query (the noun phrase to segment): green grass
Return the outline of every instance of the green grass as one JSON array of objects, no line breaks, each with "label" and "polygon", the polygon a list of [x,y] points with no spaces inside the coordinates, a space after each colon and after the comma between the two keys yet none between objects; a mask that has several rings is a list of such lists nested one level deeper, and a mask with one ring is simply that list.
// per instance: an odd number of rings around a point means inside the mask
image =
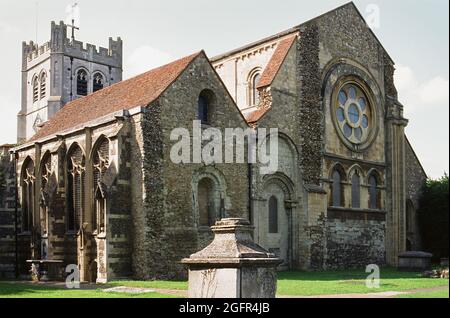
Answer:
[{"label": "green grass", "polygon": [[107,284],[113,286],[124,286],[129,287],[146,288],[166,289],[173,290],[188,290],[188,281],[131,281],[121,280],[119,281],[113,281]]},{"label": "green grass", "polygon": [[[360,294],[391,291],[411,291],[417,289],[423,289],[439,287],[447,287],[447,290],[434,291],[403,295],[401,297],[436,298],[441,297],[448,298],[448,289],[449,283],[448,279],[438,279],[422,278],[420,273],[412,272],[399,272],[392,268],[381,268],[381,288],[371,289],[366,287],[365,282],[367,275],[363,269],[359,270],[332,271],[322,272],[283,272],[278,274],[278,295],[287,296],[303,296],[349,294]],[[61,288],[54,288],[20,283],[0,282],[0,298],[9,297],[32,298],[150,298],[175,297],[157,293],[135,294],[113,293],[105,293],[101,289],[91,290],[69,290]],[[107,287],[121,286],[145,288],[176,290],[187,290],[189,284],[185,281],[127,281],[115,281],[108,283]]]},{"label": "green grass", "polygon": [[45,286],[41,286],[23,283],[0,282],[0,298],[172,298],[173,296],[156,293],[134,294],[130,294],[111,292],[105,292],[100,289],[91,290],[79,289],[69,289]]},{"label": "green grass", "polygon": [[391,268],[382,268],[380,275],[380,288],[372,289],[366,287],[365,280],[368,274],[363,270],[327,271],[329,272],[287,272],[279,273],[278,278],[278,295],[295,296],[334,295],[334,294],[367,293],[394,291],[403,291],[444,286],[448,286],[449,282],[448,279],[438,279],[422,278],[421,273],[409,272],[400,272]]},{"label": "green grass", "polygon": [[410,294],[400,295],[396,297],[398,298],[449,298],[449,290],[438,290],[440,291],[422,292]]}]

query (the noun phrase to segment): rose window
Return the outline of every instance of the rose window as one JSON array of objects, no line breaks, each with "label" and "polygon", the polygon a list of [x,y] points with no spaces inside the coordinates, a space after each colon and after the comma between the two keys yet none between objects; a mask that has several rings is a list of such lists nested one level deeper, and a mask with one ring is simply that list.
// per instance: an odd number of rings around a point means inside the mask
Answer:
[{"label": "rose window", "polygon": [[353,84],[347,84],[341,88],[338,94],[338,100],[335,104],[336,120],[339,128],[347,140],[354,144],[361,144],[365,142],[370,134],[371,118],[372,117],[370,104],[366,95],[359,87]]}]

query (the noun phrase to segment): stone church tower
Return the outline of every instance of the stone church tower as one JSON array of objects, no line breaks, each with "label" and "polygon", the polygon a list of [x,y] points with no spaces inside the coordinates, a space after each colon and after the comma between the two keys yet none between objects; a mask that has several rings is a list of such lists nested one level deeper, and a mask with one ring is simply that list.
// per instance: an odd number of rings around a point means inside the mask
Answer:
[{"label": "stone church tower", "polygon": [[21,143],[29,139],[38,131],[40,127],[67,103],[118,82],[122,81],[122,41],[119,37],[117,40],[109,39],[109,48],[105,48],[83,43],[67,36],[67,28],[71,27],[62,22],[58,24],[52,21],[50,41],[40,46],[33,42],[23,43],[22,58],[22,97],[21,110],[18,115],[18,142]]}]

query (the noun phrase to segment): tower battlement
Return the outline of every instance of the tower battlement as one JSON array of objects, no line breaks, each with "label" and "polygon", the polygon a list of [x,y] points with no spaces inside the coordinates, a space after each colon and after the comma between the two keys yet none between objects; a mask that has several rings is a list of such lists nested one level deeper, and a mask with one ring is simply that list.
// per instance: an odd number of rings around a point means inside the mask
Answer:
[{"label": "tower battlement", "polygon": [[77,40],[76,36],[77,28],[60,21],[59,23],[52,21],[51,26],[50,40],[42,45],[32,41],[22,43],[22,99],[21,110],[18,116],[18,141],[21,142],[29,139],[38,131],[40,127],[67,103],[95,92],[122,80],[122,71],[123,45],[121,37],[114,39],[109,36],[108,47],[97,46]]},{"label": "tower battlement", "polygon": [[123,43],[122,40],[119,36],[115,41],[111,36],[109,39],[109,47],[107,48],[98,46],[69,38],[67,32],[70,27],[61,20],[58,25],[54,20],[51,24],[51,40],[41,45],[38,44],[33,41],[27,42],[23,42],[23,51],[24,67],[27,69],[33,66],[37,63],[40,63],[42,59],[48,57],[48,54],[55,53],[61,53],[67,56],[86,60],[90,62],[101,63],[114,67],[122,68]]}]

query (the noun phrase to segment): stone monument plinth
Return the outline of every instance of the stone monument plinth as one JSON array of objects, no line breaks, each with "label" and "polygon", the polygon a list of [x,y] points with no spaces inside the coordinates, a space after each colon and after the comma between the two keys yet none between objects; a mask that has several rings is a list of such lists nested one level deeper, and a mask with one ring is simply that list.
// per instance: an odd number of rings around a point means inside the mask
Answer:
[{"label": "stone monument plinth", "polygon": [[189,268],[189,298],[274,298],[276,293],[277,276],[276,268],[282,261],[258,245],[254,243],[251,235],[254,229],[246,219],[239,219],[224,219],[218,222],[212,227],[215,237],[212,243],[201,251],[181,261]]},{"label": "stone monument plinth", "polygon": [[399,254],[398,259],[399,260],[398,265],[398,269],[402,271],[422,271],[431,269],[431,262],[432,254],[420,251],[410,251]]}]

